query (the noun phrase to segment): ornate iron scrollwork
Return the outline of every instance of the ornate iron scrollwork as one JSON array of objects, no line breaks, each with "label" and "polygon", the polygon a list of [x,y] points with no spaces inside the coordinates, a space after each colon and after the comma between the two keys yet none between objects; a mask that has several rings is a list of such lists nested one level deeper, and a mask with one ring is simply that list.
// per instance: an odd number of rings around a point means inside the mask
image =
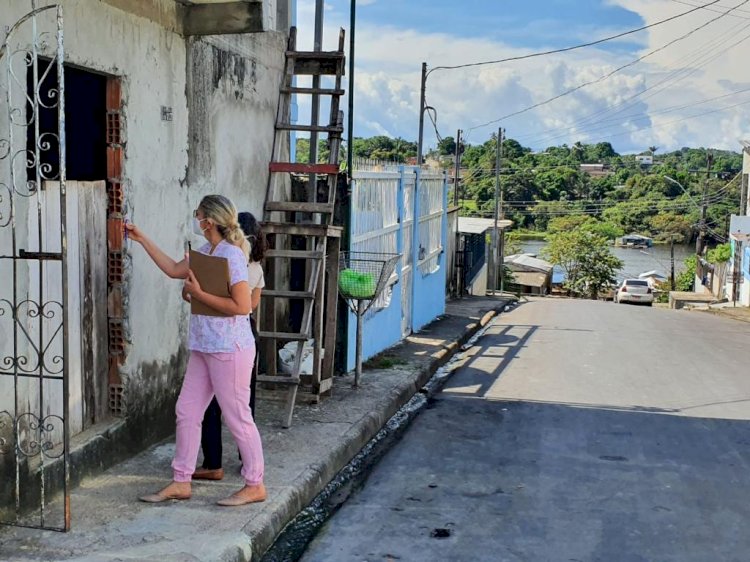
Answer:
[{"label": "ornate iron scrollwork", "polygon": [[56,435],[59,443],[64,423],[63,417],[56,415],[48,415],[42,418],[32,413],[25,413],[18,416],[16,420],[17,450],[20,455],[26,457],[34,457],[40,454],[48,458],[57,458],[61,456],[65,450],[61,447],[55,448],[54,436]]},{"label": "ornate iron scrollwork", "polygon": [[6,455],[12,452],[14,443],[15,427],[13,416],[7,411],[0,411],[0,455]]}]

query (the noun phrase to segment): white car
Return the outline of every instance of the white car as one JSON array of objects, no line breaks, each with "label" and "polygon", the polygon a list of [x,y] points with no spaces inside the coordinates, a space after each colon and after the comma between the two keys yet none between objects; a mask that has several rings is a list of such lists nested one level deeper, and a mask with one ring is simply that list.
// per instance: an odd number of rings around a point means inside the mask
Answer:
[{"label": "white car", "polygon": [[619,286],[615,292],[614,298],[614,302],[619,303],[641,303],[649,306],[653,305],[654,297],[653,291],[647,281],[639,279],[625,279]]}]

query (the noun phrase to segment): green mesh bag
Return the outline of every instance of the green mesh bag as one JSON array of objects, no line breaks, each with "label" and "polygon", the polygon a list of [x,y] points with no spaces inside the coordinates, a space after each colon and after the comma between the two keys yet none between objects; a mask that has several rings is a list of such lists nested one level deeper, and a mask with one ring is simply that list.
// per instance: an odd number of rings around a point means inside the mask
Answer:
[{"label": "green mesh bag", "polygon": [[375,294],[377,282],[373,274],[367,273],[360,273],[351,269],[345,269],[340,272],[339,281],[339,289],[343,297],[365,299],[372,298]]}]

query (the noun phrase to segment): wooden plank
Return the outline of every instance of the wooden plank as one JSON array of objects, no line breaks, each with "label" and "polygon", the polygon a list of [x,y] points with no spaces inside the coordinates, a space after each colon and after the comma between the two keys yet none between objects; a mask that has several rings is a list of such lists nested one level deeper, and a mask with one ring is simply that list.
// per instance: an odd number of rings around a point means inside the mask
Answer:
[{"label": "wooden plank", "polygon": [[328,203],[287,202],[272,201],[266,203],[265,210],[273,212],[304,212],[309,213],[332,214],[334,210],[332,205]]},{"label": "wooden plank", "polygon": [[330,378],[322,379],[319,384],[317,394],[321,395],[326,393],[333,389],[333,377]]},{"label": "wooden plank", "polygon": [[300,87],[285,87],[280,90],[284,93],[291,94],[327,95],[334,96],[341,96],[345,95],[345,90],[340,88],[322,88]]},{"label": "wooden plank", "polygon": [[300,291],[278,290],[271,289],[271,290],[264,289],[262,292],[262,297],[283,298],[291,298],[310,299],[314,298],[314,293],[307,291]]},{"label": "wooden plank", "polygon": [[294,341],[305,341],[310,338],[309,334],[300,333],[280,332],[272,332],[262,331],[258,333],[260,337],[266,339],[272,339]]},{"label": "wooden plank", "polygon": [[[312,384],[313,392],[317,395],[321,376],[321,372],[323,349],[323,313],[325,282],[325,271],[327,263],[325,259],[321,262],[315,262],[320,264],[318,272],[318,281],[315,294],[314,309],[314,314],[313,337],[315,343],[313,351],[313,366],[312,373],[313,377]],[[322,246],[325,248],[326,241],[324,238]]]},{"label": "wooden plank", "polygon": [[315,164],[299,163],[277,162],[271,162],[269,165],[269,171],[273,173],[287,172],[291,173],[328,175],[339,173],[339,164]]},{"label": "wooden plank", "polygon": [[263,1],[256,0],[247,2],[221,2],[217,3],[181,5],[183,36],[197,36],[246,33],[263,32]]},{"label": "wooden plank", "polygon": [[339,51],[303,51],[289,50],[285,52],[287,57],[298,60],[338,60],[345,61],[345,54]]},{"label": "wooden plank", "polygon": [[274,376],[266,375],[256,375],[257,382],[263,383],[282,384],[292,384],[296,385],[300,384],[300,379],[296,377],[281,375]]},{"label": "wooden plank", "polygon": [[265,254],[265,258],[281,258],[304,259],[322,259],[323,255],[322,252],[303,250],[277,250],[267,250]]},{"label": "wooden plank", "polygon": [[338,292],[339,260],[341,239],[330,239],[328,243],[329,252],[326,267],[328,276],[324,319],[325,323],[324,330],[324,346],[325,352],[322,363],[319,393],[324,393],[323,386],[328,380],[332,382],[334,367],[338,312]]},{"label": "wooden plank", "polygon": [[298,224],[270,222],[264,222],[262,225],[263,231],[268,234],[283,234],[303,236],[326,236],[330,238],[340,238],[343,231],[342,227],[333,226],[322,224]]},{"label": "wooden plank", "polygon": [[299,131],[306,132],[322,132],[334,134],[339,134],[343,132],[343,127],[335,126],[318,125],[314,126],[281,122],[277,122],[275,127],[279,130]]}]

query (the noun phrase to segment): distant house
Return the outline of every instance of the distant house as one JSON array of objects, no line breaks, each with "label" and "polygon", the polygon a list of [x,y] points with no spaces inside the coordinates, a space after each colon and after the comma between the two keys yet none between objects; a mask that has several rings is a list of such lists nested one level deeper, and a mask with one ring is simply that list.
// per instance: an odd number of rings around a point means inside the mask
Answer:
[{"label": "distant house", "polygon": [[654,161],[653,160],[653,155],[648,154],[648,155],[643,154],[645,155],[636,155],[635,157],[636,163],[640,165],[641,166],[649,166],[653,165]]},{"label": "distant house", "polygon": [[505,264],[511,271],[516,282],[521,288],[521,292],[528,294],[540,294],[545,295],[550,293],[552,284],[553,266],[551,263],[528,254],[517,254],[505,257]]},{"label": "distant house", "polygon": [[633,234],[626,235],[621,237],[616,240],[616,245],[624,247],[634,247],[638,248],[643,247],[651,247],[653,243],[653,239],[649,237],[633,233]]},{"label": "distant house", "polygon": [[[470,217],[458,217],[459,244],[458,248],[461,277],[461,291],[466,294],[475,295],[486,295],[488,287],[488,262],[490,247],[490,236],[494,227],[494,219]],[[498,231],[510,225],[510,221],[500,220],[498,224]]]},{"label": "distant house", "polygon": [[750,306],[750,216],[742,216],[732,215],[730,219],[730,229],[729,233],[731,249],[731,257],[727,265],[726,288],[726,294],[730,301],[734,301],[743,306]]},{"label": "distant house", "polygon": [[613,172],[609,167],[609,165],[601,163],[596,163],[592,164],[580,164],[579,168],[581,172],[585,173],[591,177],[604,177],[612,174]]}]

